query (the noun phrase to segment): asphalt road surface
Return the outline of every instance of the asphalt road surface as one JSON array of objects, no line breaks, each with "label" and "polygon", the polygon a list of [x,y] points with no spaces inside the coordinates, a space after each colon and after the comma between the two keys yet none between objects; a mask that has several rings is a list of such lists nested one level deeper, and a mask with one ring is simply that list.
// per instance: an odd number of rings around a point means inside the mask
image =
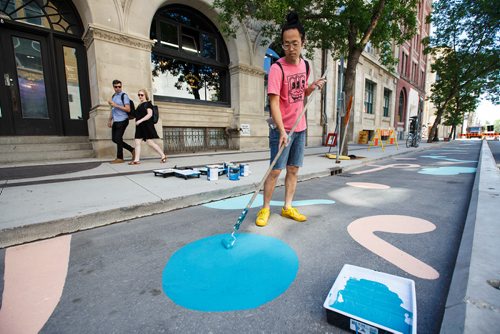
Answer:
[{"label": "asphalt road surface", "polygon": [[[349,264],[411,280],[415,282],[417,311],[413,310],[419,333],[438,333],[470,199],[481,143],[477,141],[457,141],[443,148],[398,156],[342,174],[299,183],[295,197],[299,210],[309,217],[306,223],[297,223],[279,215],[284,188],[276,188],[269,226],[262,228],[255,227],[254,220],[259,207],[252,208],[241,226],[233,249],[222,248],[220,241],[227,238],[241,211],[248,201],[248,197],[193,207],[73,234],[0,251],[1,274],[4,278],[0,323],[5,320],[1,314],[7,307],[15,309],[10,314],[22,314],[18,326],[43,326],[41,333],[348,333],[328,323],[323,303],[343,266]],[[22,277],[8,274],[17,270],[23,273]],[[10,270],[15,262],[20,268]]]}]

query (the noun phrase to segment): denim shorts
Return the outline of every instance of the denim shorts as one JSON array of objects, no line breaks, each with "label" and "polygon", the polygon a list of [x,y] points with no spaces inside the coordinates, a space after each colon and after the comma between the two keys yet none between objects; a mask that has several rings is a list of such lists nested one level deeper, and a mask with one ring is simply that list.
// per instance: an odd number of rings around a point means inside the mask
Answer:
[{"label": "denim shorts", "polygon": [[[299,132],[294,132],[291,137],[289,142],[278,159],[272,170],[281,170],[285,168],[285,166],[291,166],[302,167],[303,163],[304,151],[306,134],[306,130]],[[279,129],[270,129],[269,137],[270,153],[270,162],[272,163],[279,150]]]}]

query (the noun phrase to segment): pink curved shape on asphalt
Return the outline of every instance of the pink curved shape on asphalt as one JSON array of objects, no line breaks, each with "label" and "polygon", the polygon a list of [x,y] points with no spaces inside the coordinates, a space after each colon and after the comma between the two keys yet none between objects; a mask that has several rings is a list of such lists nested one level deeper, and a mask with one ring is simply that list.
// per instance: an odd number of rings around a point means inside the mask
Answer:
[{"label": "pink curved shape on asphalt", "polygon": [[7,249],[5,255],[4,287],[2,301],[2,306],[0,310],[0,333],[38,333],[50,317],[60,300],[66,278],[69,260],[71,235],[67,235],[51,239],[13,247]]},{"label": "pink curved shape on asphalt", "polygon": [[373,183],[357,182],[347,182],[346,184],[353,187],[368,189],[374,189],[381,190],[390,189],[390,186],[382,184]]},{"label": "pink curved shape on asphalt", "polygon": [[352,238],[364,247],[410,274],[420,278],[432,280],[439,278],[439,273],[432,267],[418,259],[376,236],[373,232],[382,232],[408,234],[417,234],[429,232],[434,230],[436,226],[430,222],[423,219],[408,216],[396,215],[378,215],[357,219],[350,224],[347,229]]}]

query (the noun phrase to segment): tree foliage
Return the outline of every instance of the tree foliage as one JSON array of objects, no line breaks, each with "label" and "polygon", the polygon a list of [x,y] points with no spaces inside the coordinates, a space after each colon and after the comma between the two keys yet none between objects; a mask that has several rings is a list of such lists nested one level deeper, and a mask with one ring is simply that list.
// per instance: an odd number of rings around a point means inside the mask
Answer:
[{"label": "tree foliage", "polygon": [[343,55],[347,60],[344,89],[347,101],[353,95],[356,70],[359,58],[369,40],[373,47],[379,50],[381,63],[391,68],[397,61],[394,56],[393,44],[401,44],[412,37],[416,31],[416,14],[417,0],[380,0],[376,1],[354,0],[326,0],[322,1],[288,0],[254,0],[250,1],[232,0],[215,0],[213,6],[219,10],[219,19],[223,31],[228,35],[234,35],[239,27],[251,21],[259,26],[262,38],[262,45],[266,46],[280,38],[280,28],[287,14],[291,9],[297,12],[306,31],[306,48],[310,51],[315,48],[330,50],[334,59],[338,59]]},{"label": "tree foliage", "polygon": [[500,133],[500,119],[496,120],[494,122],[494,131],[498,133]]},{"label": "tree foliage", "polygon": [[[430,98],[436,107],[436,119],[431,130],[429,142],[435,138],[438,126],[444,116],[452,110],[458,112],[455,107],[459,107],[462,114],[472,106],[476,106],[480,95],[484,94],[493,102],[499,103],[499,76],[500,66],[499,60],[500,32],[500,13],[496,4],[488,0],[455,0],[451,1],[435,1],[433,14],[428,20],[434,25],[435,33],[425,40],[426,52],[433,54],[437,58],[431,69],[438,74],[438,78],[432,87],[432,94]],[[469,103],[457,103],[463,97],[467,97]],[[453,107],[449,107],[450,103]]]}]

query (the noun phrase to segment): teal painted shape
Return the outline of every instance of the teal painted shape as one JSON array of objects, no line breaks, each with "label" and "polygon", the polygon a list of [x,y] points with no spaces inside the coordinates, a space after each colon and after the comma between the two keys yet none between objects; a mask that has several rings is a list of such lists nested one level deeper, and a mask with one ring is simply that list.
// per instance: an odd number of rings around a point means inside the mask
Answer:
[{"label": "teal painted shape", "polygon": [[351,277],[347,282],[344,289],[338,291],[337,297],[334,303],[329,306],[357,317],[368,320],[391,329],[407,334],[412,333],[412,312],[402,307],[403,301],[398,295],[382,283],[365,279],[357,279]]},{"label": "teal painted shape", "polygon": [[[205,204],[203,206],[211,208],[224,210],[243,209],[246,207],[251,198],[253,194],[246,195],[230,198]],[[302,206],[318,205],[327,204],[333,204],[336,202],[332,200],[316,199],[311,200],[307,200],[293,201],[292,205],[297,207]],[[258,194],[255,199],[250,208],[261,207],[263,204],[263,195]],[[284,206],[284,201],[271,201],[270,204],[272,206],[277,206],[281,207]]]},{"label": "teal painted shape", "polygon": [[221,234],[194,241],[179,249],[171,256],[164,269],[162,277],[162,286],[165,293],[173,302],[183,307],[193,310],[211,312],[245,310],[258,307],[276,298],[286,291],[295,278],[299,267],[298,257],[292,248],[282,241],[272,237],[253,234],[238,234],[238,241],[233,248],[228,250],[222,246],[221,241],[229,238],[230,234]]},{"label": "teal painted shape", "polygon": [[476,168],[472,167],[459,167],[453,166],[455,167],[433,167],[425,168],[421,169],[418,173],[432,175],[456,175],[464,173],[474,173],[476,172]]},{"label": "teal painted shape", "polygon": [[451,158],[447,158],[446,156],[441,156],[435,155],[437,156],[431,155],[428,155],[424,156],[420,156],[424,158],[429,158],[437,160],[442,160],[454,162],[463,163],[477,163],[477,161],[467,160],[463,160]]}]

